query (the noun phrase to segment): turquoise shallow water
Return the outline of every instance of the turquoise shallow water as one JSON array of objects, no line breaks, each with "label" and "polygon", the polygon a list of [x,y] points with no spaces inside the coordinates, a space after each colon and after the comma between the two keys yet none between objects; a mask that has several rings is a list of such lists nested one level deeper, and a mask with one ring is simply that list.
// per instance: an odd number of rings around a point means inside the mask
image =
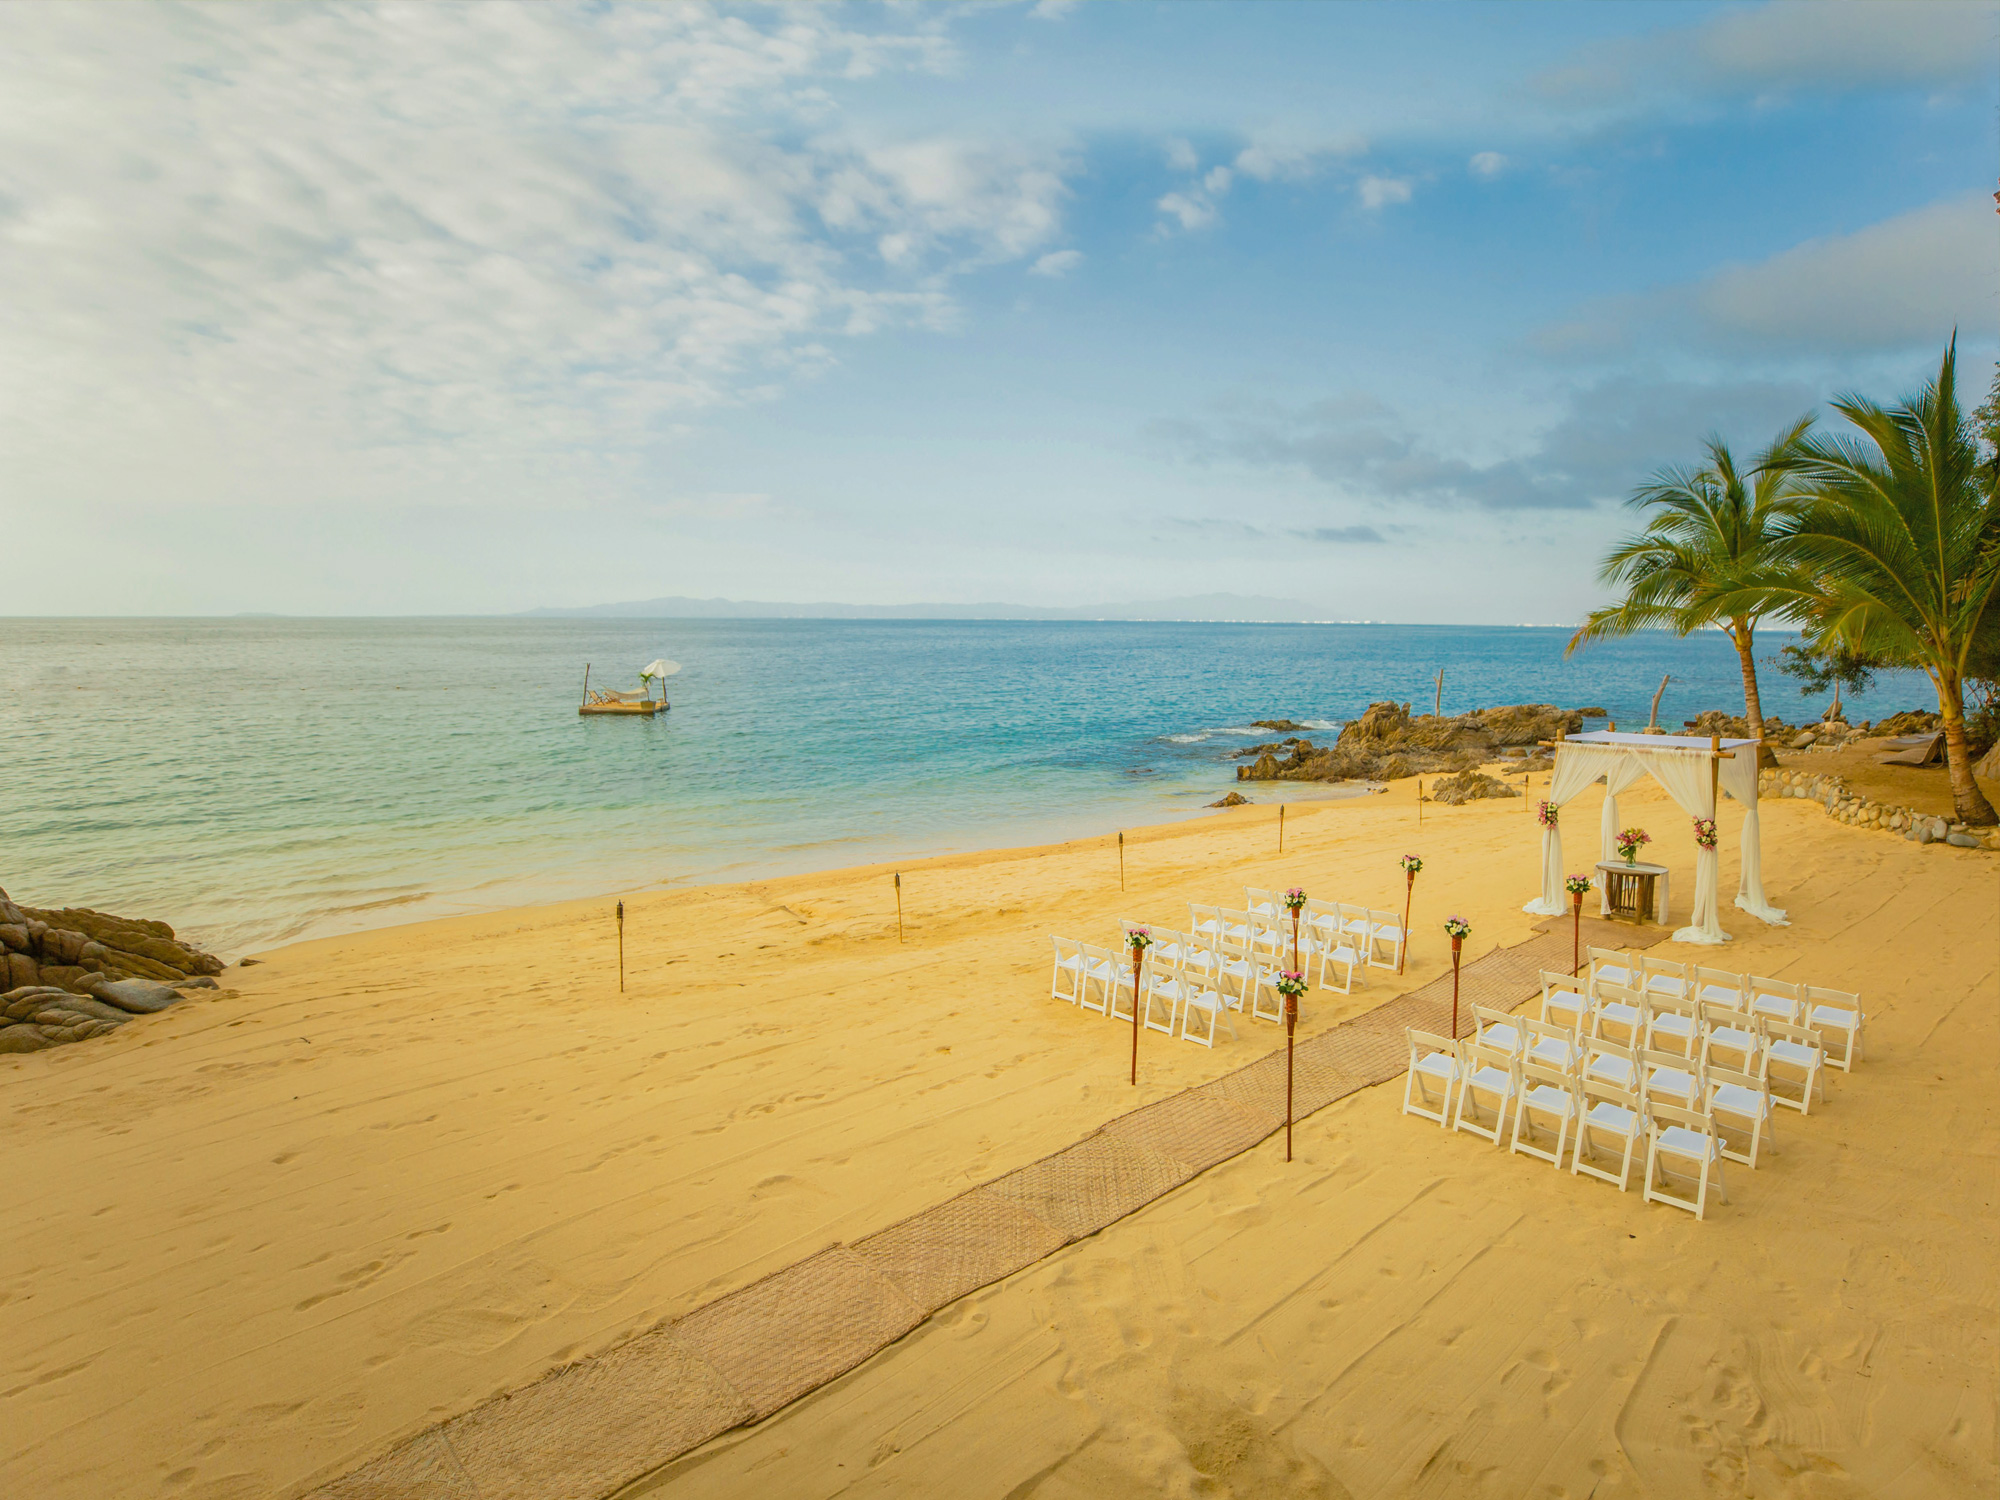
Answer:
[{"label": "turquoise shallow water", "polygon": [[[1632,639],[1562,660],[1566,631],[1534,628],[876,621],[262,620],[12,620],[0,620],[0,885],[31,904],[82,904],[162,918],[228,955],[296,938],[540,900],[1090,835],[1194,813],[1234,785],[1229,751],[1267,736],[1248,721],[1277,715],[1331,726],[1381,697],[1430,704],[1430,673],[1444,666],[1448,712],[1527,700],[1598,706],[1640,722],[1662,671],[1673,671],[1662,721],[1741,702],[1734,651],[1722,637]],[[575,711],[586,661],[597,685],[635,686],[638,666],[661,654],[681,661],[669,713],[650,720],[580,718]],[[1904,673],[1855,706],[1867,716],[1927,702],[1922,679]],[[1785,681],[1765,683],[1771,711],[1797,720],[1804,706]]]}]

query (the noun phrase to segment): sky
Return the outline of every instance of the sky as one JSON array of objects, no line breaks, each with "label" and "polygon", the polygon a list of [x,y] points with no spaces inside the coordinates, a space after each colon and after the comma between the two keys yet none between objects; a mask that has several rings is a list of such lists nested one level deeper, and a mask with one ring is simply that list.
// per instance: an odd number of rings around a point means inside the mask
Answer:
[{"label": "sky", "polygon": [[12,2],[0,17],[0,614],[479,614],[679,595],[792,601],[1080,604],[1226,593],[1298,600],[1331,619],[1570,624],[1603,598],[1595,562],[1635,521],[1623,499],[1658,466],[1693,460],[1712,431],[1748,449],[1847,390],[1891,400],[1930,376],[1955,327],[1967,390],[1983,395],[2000,347],[2000,4],[1075,4],[90,6]]}]

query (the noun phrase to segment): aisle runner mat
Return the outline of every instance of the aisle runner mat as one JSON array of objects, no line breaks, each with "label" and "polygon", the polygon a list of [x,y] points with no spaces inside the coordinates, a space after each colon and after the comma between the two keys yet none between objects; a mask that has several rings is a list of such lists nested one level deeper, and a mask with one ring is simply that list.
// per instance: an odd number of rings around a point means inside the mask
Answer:
[{"label": "aisle runner mat", "polygon": [[[1081,1142],[847,1246],[837,1245],[607,1351],[571,1365],[427,1431],[315,1492],[309,1500],[598,1500],[739,1424],[760,1420],[865,1361],[945,1306],[1109,1225],[1267,1138],[1284,1124],[1285,1054],[1279,1050],[1223,1077],[1112,1120]],[[1449,1031],[1453,976],[1448,974],[1296,1046],[1293,1079],[1295,1120],[1402,1072],[1408,1060],[1404,1028]],[[1538,988],[1541,971],[1567,972],[1572,950],[1570,925],[1556,918],[1541,936],[1473,960],[1459,974],[1459,1035],[1471,1033],[1474,1005],[1511,1010]],[[1628,926],[1589,918],[1582,926],[1585,946],[1630,947],[1635,932]]]}]

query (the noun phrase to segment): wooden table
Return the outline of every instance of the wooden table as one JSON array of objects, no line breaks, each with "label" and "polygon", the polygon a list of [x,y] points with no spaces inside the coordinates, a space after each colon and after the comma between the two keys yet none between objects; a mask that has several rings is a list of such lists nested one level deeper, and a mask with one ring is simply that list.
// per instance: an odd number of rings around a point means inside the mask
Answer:
[{"label": "wooden table", "polygon": [[1641,925],[1649,920],[1662,925],[1667,924],[1669,907],[1669,881],[1667,869],[1656,864],[1600,861],[1595,867],[1599,875],[1600,914],[1615,920],[1627,920]]}]

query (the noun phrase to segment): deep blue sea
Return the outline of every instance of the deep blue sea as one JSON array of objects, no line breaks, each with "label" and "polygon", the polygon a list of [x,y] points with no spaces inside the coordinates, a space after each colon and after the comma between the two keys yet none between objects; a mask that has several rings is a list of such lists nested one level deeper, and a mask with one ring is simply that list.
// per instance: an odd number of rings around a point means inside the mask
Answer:
[{"label": "deep blue sea", "polygon": [[[1433,672],[1443,667],[1446,712],[1524,701],[1606,707],[1618,721],[1642,722],[1662,672],[1674,673],[1660,715],[1671,726],[1707,707],[1742,707],[1734,650],[1723,636],[1633,638],[1563,659],[1564,629],[1076,622],[596,621],[473,619],[0,620],[0,886],[33,905],[77,904],[164,919],[228,956],[295,938],[535,901],[1084,836],[1195,813],[1234,786],[1231,751],[1269,736],[1248,721],[1282,716],[1328,729],[1385,697],[1430,707]],[[680,661],[668,712],[652,720],[578,717],[585,663],[595,685],[637,687],[637,668],[660,655]],[[1858,717],[1933,703],[1920,676],[1899,673],[1853,704]],[[1766,709],[1794,721],[1818,709],[1767,668]]]}]

